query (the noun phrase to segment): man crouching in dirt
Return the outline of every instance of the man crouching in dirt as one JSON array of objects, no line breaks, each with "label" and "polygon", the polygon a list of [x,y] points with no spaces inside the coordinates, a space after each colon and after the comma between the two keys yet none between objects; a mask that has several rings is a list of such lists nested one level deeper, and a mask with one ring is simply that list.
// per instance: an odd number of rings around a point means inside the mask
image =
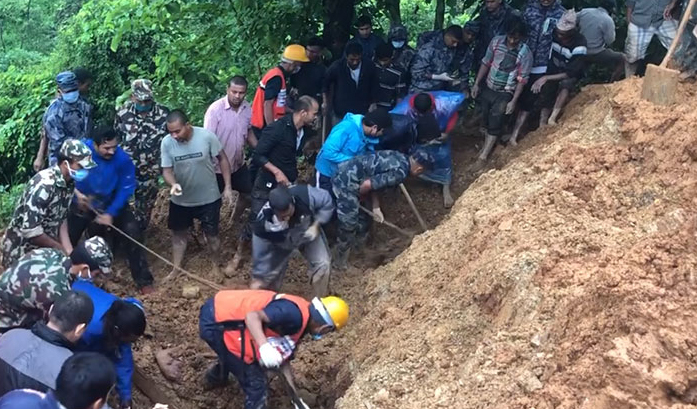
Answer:
[{"label": "man crouching in dirt", "polygon": [[205,383],[207,390],[227,384],[229,372],[233,373],[245,394],[245,409],[265,409],[268,388],[265,368],[279,368],[290,394],[295,409],[310,409],[298,396],[289,361],[302,337],[308,333],[316,339],[327,333],[340,329],[347,323],[349,316],[349,307],[342,299],[333,296],[318,298],[308,301],[298,296],[277,293],[266,290],[222,290],[201,307],[199,320],[200,337],[217,353],[218,362],[205,373]]},{"label": "man crouching in dirt", "polygon": [[299,249],[309,264],[308,273],[315,296],[322,297],[328,294],[331,263],[330,251],[321,226],[331,220],[334,210],[334,205],[330,194],[326,190],[306,185],[296,185],[289,188],[279,185],[270,191],[268,200],[259,213],[253,225],[252,249],[253,263],[250,289],[263,289],[280,290],[283,278],[293,251]]},{"label": "man crouching in dirt", "polygon": [[375,192],[384,188],[396,186],[403,182],[409,175],[416,176],[431,168],[434,162],[433,156],[421,149],[416,149],[409,156],[400,152],[385,150],[357,157],[341,163],[337,172],[332,179],[332,186],[337,202],[337,213],[339,225],[338,236],[333,255],[333,267],[340,270],[347,268],[349,254],[352,248],[360,246],[359,238],[365,239],[370,225],[370,220],[366,214],[360,212],[359,206],[362,199],[368,199],[368,194],[371,193],[372,211],[377,222],[383,222],[384,218]]}]

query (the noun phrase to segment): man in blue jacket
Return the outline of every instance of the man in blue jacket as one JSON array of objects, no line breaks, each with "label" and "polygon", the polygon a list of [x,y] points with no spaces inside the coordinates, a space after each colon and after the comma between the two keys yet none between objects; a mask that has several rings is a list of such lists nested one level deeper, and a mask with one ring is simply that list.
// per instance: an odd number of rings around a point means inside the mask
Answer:
[{"label": "man in blue jacket", "polygon": [[317,186],[328,191],[333,195],[331,179],[336,173],[338,165],[343,162],[374,150],[379,141],[379,137],[392,126],[392,118],[386,110],[379,108],[364,115],[353,114],[349,113],[332,130],[320,151],[315,164],[317,172]]},{"label": "man in blue jacket", "polygon": [[138,300],[131,298],[122,299],[95,286],[91,283],[86,281],[78,281],[73,286],[73,290],[85,293],[91,299],[94,306],[94,313],[91,320],[77,345],[77,351],[101,353],[111,360],[116,371],[116,391],[119,397],[121,409],[130,409],[132,400],[132,378],[134,370],[133,353],[130,345],[143,335],[146,325],[145,315],[142,304]]},{"label": "man in blue jacket", "polygon": [[[93,132],[93,139],[85,142],[91,150],[93,159],[98,165],[84,180],[77,182],[75,196],[69,210],[68,221],[68,229],[71,242],[76,245],[85,230],[96,222],[95,234],[113,224],[133,238],[142,242],[144,234],[128,202],[136,189],[135,167],[129,155],[119,145],[119,137],[112,127],[102,127]],[[125,237],[123,242],[128,256],[128,263],[133,278],[143,295],[153,291],[152,285],[153,279],[143,250]]]}]

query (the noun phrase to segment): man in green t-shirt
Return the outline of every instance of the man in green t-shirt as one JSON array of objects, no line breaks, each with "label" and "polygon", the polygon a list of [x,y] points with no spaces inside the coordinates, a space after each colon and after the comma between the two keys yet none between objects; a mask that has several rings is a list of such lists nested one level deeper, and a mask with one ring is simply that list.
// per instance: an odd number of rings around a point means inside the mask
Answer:
[{"label": "man in green t-shirt", "polygon": [[174,110],[167,115],[166,124],[169,134],[161,142],[161,164],[165,181],[171,186],[170,193],[171,194],[167,227],[172,230],[173,261],[175,268],[170,276],[174,275],[181,263],[187,246],[188,231],[193,225],[193,220],[198,219],[201,223],[201,227],[209,245],[214,262],[214,272],[218,272],[221,265],[220,252],[220,241],[218,236],[221,202],[221,195],[218,188],[213,158],[217,158],[224,181],[224,189],[222,195],[227,202],[232,202],[232,193],[230,175],[230,163],[216,135],[202,128],[192,126],[184,112],[180,110]]}]

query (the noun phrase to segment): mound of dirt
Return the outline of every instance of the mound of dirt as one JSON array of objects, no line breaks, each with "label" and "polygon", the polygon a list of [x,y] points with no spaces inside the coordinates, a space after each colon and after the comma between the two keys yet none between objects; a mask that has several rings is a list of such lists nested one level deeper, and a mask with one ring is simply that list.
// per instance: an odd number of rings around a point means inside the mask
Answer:
[{"label": "mound of dirt", "polygon": [[370,273],[358,298],[351,299],[355,314],[347,330],[301,355],[314,365],[313,375],[327,378],[321,394],[339,396],[336,409],[445,407],[450,408],[686,408],[697,402],[697,340],[696,301],[695,211],[697,207],[697,112],[692,105],[697,89],[689,85],[681,91],[681,103],[667,110],[638,99],[642,80],[634,79],[610,86],[589,86],[571,103],[560,127],[543,129],[527,138],[519,149],[503,151],[500,160],[509,164],[484,174],[461,195],[447,220],[435,229],[417,237],[409,248],[391,263]]}]

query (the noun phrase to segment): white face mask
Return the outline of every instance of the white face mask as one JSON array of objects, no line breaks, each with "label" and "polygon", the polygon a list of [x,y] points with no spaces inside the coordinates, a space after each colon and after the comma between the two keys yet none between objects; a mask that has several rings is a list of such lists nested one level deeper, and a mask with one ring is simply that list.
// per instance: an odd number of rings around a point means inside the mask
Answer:
[{"label": "white face mask", "polygon": [[405,41],[391,41],[393,48],[398,49],[402,48],[405,44]]}]

